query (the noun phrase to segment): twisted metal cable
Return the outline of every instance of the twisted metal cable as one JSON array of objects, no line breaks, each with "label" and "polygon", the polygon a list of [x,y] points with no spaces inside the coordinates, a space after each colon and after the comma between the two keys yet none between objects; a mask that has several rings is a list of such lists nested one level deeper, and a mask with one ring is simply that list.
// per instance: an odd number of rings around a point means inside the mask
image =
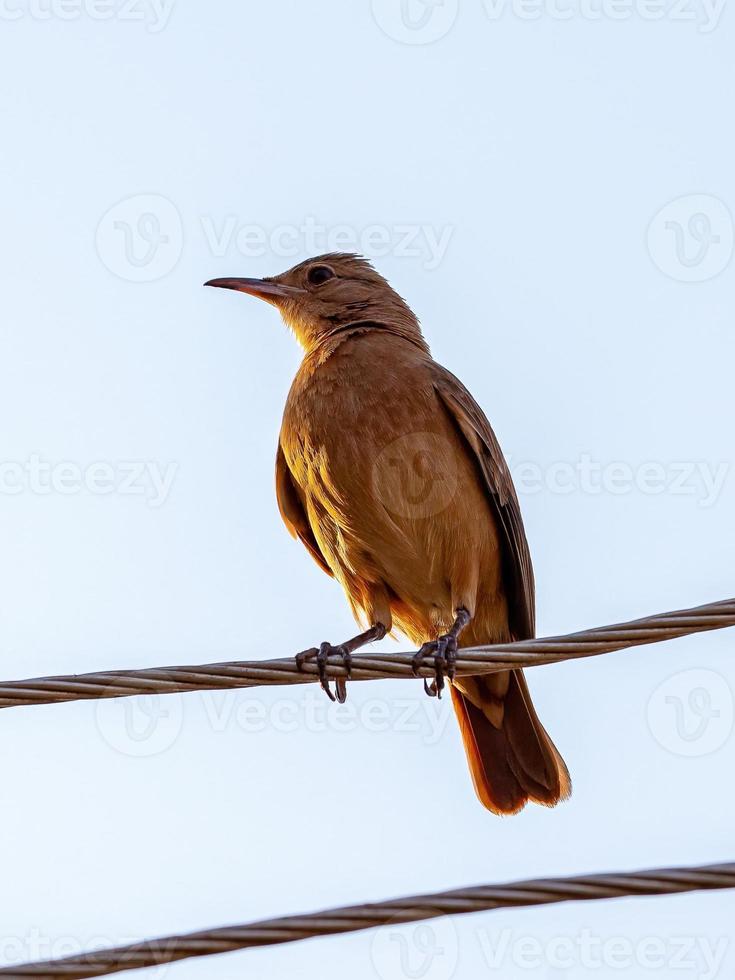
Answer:
[{"label": "twisted metal cable", "polygon": [[4,968],[0,968],[0,977],[28,978],[91,978],[129,970],[155,966],[187,958],[292,942],[310,938],[349,933],[389,924],[393,926],[448,915],[567,902],[683,893],[693,891],[735,888],[735,863],[693,868],[650,870],[630,873],[588,875],[565,878],[528,880],[500,885],[487,885],[329,910],[318,913],[281,917],[248,924],[167,937],[60,959]]},{"label": "twisted metal cable", "polygon": [[[101,672],[0,682],[0,708],[74,701],[209,690],[220,690],[275,685],[301,684],[318,680],[317,666],[309,661],[299,670],[293,657],[262,661],[250,661]],[[513,667],[527,667],[595,656],[631,647],[664,641],[695,633],[735,626],[735,598],[690,609],[652,616],[621,624],[587,630],[563,636],[465,648],[460,648],[456,669],[458,675],[489,673]],[[351,676],[354,681],[415,677],[412,668],[413,653],[353,654]],[[346,672],[341,662],[329,664],[328,677],[345,677]],[[428,664],[419,670],[419,676],[432,677],[434,672]]]}]

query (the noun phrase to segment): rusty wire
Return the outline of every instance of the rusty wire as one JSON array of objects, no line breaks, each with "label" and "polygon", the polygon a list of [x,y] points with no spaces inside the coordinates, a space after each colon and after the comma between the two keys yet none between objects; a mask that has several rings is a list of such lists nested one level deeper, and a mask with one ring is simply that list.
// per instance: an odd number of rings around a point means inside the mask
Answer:
[{"label": "rusty wire", "polygon": [[[275,685],[300,684],[317,680],[317,666],[309,661],[299,670],[293,657],[261,661],[251,661],[102,672],[11,681],[0,683],[0,708],[74,701],[209,690],[220,690]],[[527,667],[596,656],[630,647],[668,640],[694,633],[735,626],[735,598],[686,610],[657,615],[621,624],[582,631],[564,636],[466,648],[461,648],[456,667],[458,675],[488,673],[513,667]],[[353,654],[351,676],[354,681],[413,677],[411,653]],[[329,678],[345,677],[345,669],[340,662],[329,664]],[[418,674],[426,678],[434,675],[428,659]]]},{"label": "rusty wire", "polygon": [[499,885],[486,885],[329,910],[318,913],[281,917],[248,924],[167,937],[50,961],[0,968],[0,976],[19,978],[91,978],[129,970],[151,967],[183,959],[292,942],[309,938],[349,933],[384,925],[392,926],[449,915],[577,901],[673,894],[704,890],[735,888],[735,863],[685,869],[660,869],[630,873],[587,875],[556,879],[529,880]]}]

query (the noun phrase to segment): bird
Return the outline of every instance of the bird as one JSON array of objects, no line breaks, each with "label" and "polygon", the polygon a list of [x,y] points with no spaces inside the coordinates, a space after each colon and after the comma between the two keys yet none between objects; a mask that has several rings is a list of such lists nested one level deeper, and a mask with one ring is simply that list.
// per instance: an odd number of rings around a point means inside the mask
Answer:
[{"label": "bird", "polygon": [[[303,357],[287,397],[276,453],[276,494],[281,517],[292,536],[300,540],[317,564],[341,585],[363,632],[340,644],[323,643],[299,655],[297,663],[315,659],[322,686],[334,701],[326,671],[331,657],[341,657],[348,675],[353,651],[398,631],[415,643],[414,673],[429,660],[435,675],[426,693],[440,696],[448,683],[476,795],[486,809],[501,816],[518,813],[531,801],[551,808],[571,795],[571,781],[565,762],[538,717],[522,669],[470,676],[454,673],[458,648],[527,639],[535,636],[535,583],[530,551],[510,471],[488,419],[466,387],[432,357],[417,316],[386,279],[361,255],[337,252],[310,258],[281,274],[264,278],[219,278],[204,285],[243,292],[273,304],[303,349]],[[346,680],[336,680],[336,699],[346,698]]]}]

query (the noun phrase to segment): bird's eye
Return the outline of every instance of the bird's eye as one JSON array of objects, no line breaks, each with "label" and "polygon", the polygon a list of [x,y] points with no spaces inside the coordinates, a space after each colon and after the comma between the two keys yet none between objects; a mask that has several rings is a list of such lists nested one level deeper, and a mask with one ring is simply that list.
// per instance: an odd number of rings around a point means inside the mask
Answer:
[{"label": "bird's eye", "polygon": [[308,272],[307,277],[309,283],[317,286],[335,277],[335,273],[329,266],[313,266]]}]

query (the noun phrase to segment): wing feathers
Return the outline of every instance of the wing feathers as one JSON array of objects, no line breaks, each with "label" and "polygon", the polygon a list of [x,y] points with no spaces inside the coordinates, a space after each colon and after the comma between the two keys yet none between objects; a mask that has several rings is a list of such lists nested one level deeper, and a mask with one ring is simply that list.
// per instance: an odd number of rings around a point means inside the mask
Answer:
[{"label": "wing feathers", "polygon": [[461,434],[471,449],[488,492],[488,497],[495,511],[503,543],[504,578],[509,608],[509,625],[514,639],[523,639],[535,636],[535,586],[531,559],[518,501],[510,473],[497,440],[488,420],[472,396],[456,377],[438,365],[435,386],[438,395]]},{"label": "wing feathers", "polygon": [[279,443],[276,460],[276,492],[280,514],[290,534],[302,542],[316,562],[328,575],[333,577],[333,573],[327,563],[320,549],[310,525],[308,519],[299,490],[293,480],[280,443]]}]

